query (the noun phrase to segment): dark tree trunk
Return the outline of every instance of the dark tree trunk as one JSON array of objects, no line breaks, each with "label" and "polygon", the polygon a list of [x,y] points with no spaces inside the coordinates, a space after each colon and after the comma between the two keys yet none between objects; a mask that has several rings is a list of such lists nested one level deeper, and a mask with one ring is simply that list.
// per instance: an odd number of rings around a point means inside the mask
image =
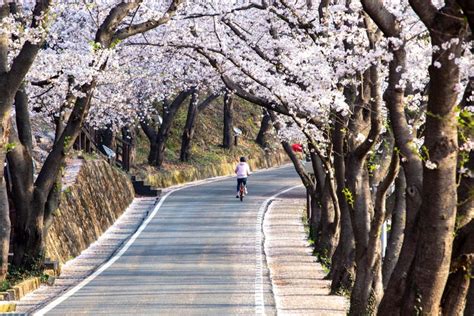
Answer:
[{"label": "dark tree trunk", "polygon": [[111,149],[113,148],[113,146],[114,136],[115,136],[111,126],[110,125],[105,128],[98,131],[98,140],[99,150],[106,155],[108,155],[107,154],[102,146],[105,146]]},{"label": "dark tree trunk", "polygon": [[[471,280],[467,295],[466,300],[466,304],[464,312],[464,316],[470,316],[474,315],[474,281]],[[471,272],[474,273],[474,271]]]},{"label": "dark tree trunk", "polygon": [[57,205],[60,193],[55,185],[60,179],[60,171],[66,156],[80,132],[81,127],[87,115],[95,82],[90,85],[83,87],[85,97],[77,99],[68,121],[61,134],[55,136],[56,140],[41,169],[36,181],[33,182],[33,165],[31,153],[31,127],[28,114],[26,97],[21,96],[25,93],[20,90],[15,101],[18,135],[11,133],[11,140],[20,143],[8,155],[11,168],[13,186],[12,197],[15,206],[17,216],[15,222],[14,256],[13,261],[14,265],[21,266],[28,269],[37,268],[44,256],[44,241],[50,222],[52,213]]},{"label": "dark tree trunk", "polygon": [[324,185],[321,204],[321,220],[319,237],[316,241],[316,249],[321,257],[327,259],[331,259],[333,255],[338,242],[337,225],[335,216],[335,212],[334,205],[330,192],[330,181],[329,177],[326,177],[326,182]]},{"label": "dark tree trunk", "polygon": [[271,126],[271,118],[267,111],[263,109],[263,116],[261,121],[260,128],[258,134],[256,138],[256,143],[262,147],[263,148],[267,148],[268,146],[268,134],[270,130]]},{"label": "dark tree trunk", "polygon": [[224,118],[223,141],[223,148],[230,149],[233,147],[233,133],[234,135],[233,128],[233,97],[230,92],[226,92],[224,96]]},{"label": "dark tree trunk", "polygon": [[163,131],[166,133],[162,134],[159,133],[157,140],[156,145],[157,146],[155,159],[152,164],[154,166],[159,169],[161,169],[165,156],[166,142],[169,136],[169,132],[170,128],[167,128],[167,131]]},{"label": "dark tree trunk", "polygon": [[150,143],[150,151],[148,157],[148,163],[152,166],[154,166],[159,169],[161,168],[164,160],[166,144],[170,134],[171,128],[177,113],[180,108],[189,95],[193,93],[194,89],[181,91],[169,105],[166,100],[163,105],[162,120],[157,131],[152,125],[151,122],[140,122],[141,126]]},{"label": "dark tree trunk", "polygon": [[310,215],[309,226],[310,231],[309,234],[312,239],[317,242],[320,236],[321,210],[321,197],[320,186],[316,183],[316,191],[310,194],[310,205],[309,203],[310,209],[309,211]]},{"label": "dark tree trunk", "polygon": [[[213,101],[219,97],[219,93],[212,93],[202,102],[196,105],[192,105],[192,99],[188,110],[188,114],[185,127],[183,133],[182,140],[182,144],[180,156],[180,161],[188,161],[190,157],[190,153],[191,143],[194,135],[195,127],[196,120],[198,115],[210,105]],[[197,103],[197,91],[195,97],[193,93],[193,97]]]},{"label": "dark tree trunk", "polygon": [[327,184],[326,180],[326,176],[323,168],[321,159],[314,154],[311,154],[311,162],[313,167],[315,180],[315,187],[311,196],[311,207],[310,214],[311,212],[310,231],[310,235],[316,243],[316,246],[320,242],[321,230],[322,211],[323,205],[323,195],[325,188],[329,191],[329,188],[324,186]]},{"label": "dark tree trunk", "polygon": [[149,143],[149,151],[147,161],[148,159],[148,164],[152,165],[153,161],[154,161],[156,156],[157,156],[157,136],[158,138],[157,131],[151,126],[150,122],[140,121],[140,126],[148,139]]},{"label": "dark tree trunk", "polygon": [[343,193],[345,186],[345,159],[344,144],[346,123],[342,115],[337,115],[335,122],[335,128],[333,134],[334,158],[334,162],[338,199],[341,211],[341,227],[340,240],[332,258],[331,275],[332,282],[331,285],[331,293],[350,293],[355,278],[355,248],[354,239],[350,215],[349,207]]},{"label": "dark tree trunk", "polygon": [[474,266],[474,219],[471,219],[470,223],[464,226],[458,233],[454,242],[452,259],[451,270],[444,292],[442,302],[442,311],[443,315],[462,315],[465,308],[467,295],[470,285],[472,282],[471,278]]},{"label": "dark tree trunk", "polygon": [[45,239],[48,231],[53,221],[54,216],[54,212],[59,208],[62,189],[62,177],[61,173],[58,173],[57,178],[53,186],[48,195],[45,207],[44,218],[43,239]]},{"label": "dark tree trunk", "polygon": [[189,160],[190,153],[191,141],[193,137],[195,129],[195,123],[198,113],[198,91],[194,90],[191,97],[188,110],[187,117],[182,136],[182,139],[180,155],[180,161],[185,162]]},{"label": "dark tree trunk", "polygon": [[[378,270],[379,266],[374,266],[369,263],[369,241],[370,219],[373,208],[368,181],[369,181],[368,174],[360,160],[352,158],[348,159],[347,168],[348,172],[347,177],[348,187],[354,199],[350,208],[351,212],[351,219],[355,240],[355,252],[356,276],[351,295],[349,315],[364,315],[373,313],[374,306],[371,303],[371,297],[377,288],[376,279],[378,276]],[[375,251],[381,251],[378,247]]]}]

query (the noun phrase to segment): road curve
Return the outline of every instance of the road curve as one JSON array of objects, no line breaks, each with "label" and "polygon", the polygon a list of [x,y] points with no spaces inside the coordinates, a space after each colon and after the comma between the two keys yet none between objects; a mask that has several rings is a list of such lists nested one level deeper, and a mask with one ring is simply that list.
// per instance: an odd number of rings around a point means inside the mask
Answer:
[{"label": "road curve", "polygon": [[254,173],[249,179],[249,195],[241,202],[235,198],[235,179],[226,179],[184,188],[170,194],[163,202],[158,210],[131,245],[105,269],[88,283],[79,288],[70,296],[66,293],[60,300],[49,304],[37,314],[56,315],[192,315],[250,315],[264,311],[267,315],[275,314],[274,303],[267,269],[263,264],[263,277],[258,281],[259,262],[258,257],[258,219],[259,209],[265,200],[283,190],[301,183],[292,166]]}]

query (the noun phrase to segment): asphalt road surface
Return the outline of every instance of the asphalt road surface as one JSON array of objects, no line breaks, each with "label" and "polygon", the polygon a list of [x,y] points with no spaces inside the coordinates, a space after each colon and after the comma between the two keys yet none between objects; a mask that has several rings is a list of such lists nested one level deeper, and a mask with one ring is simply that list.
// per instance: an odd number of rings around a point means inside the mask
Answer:
[{"label": "asphalt road surface", "polygon": [[283,190],[301,183],[292,167],[286,167],[255,173],[249,177],[248,185],[249,195],[245,197],[243,202],[235,198],[236,182],[235,177],[181,189],[170,194],[131,245],[106,269],[70,296],[66,294],[60,303],[47,306],[46,315],[226,315],[276,314],[266,264],[260,266],[259,251],[259,210],[265,200]]}]

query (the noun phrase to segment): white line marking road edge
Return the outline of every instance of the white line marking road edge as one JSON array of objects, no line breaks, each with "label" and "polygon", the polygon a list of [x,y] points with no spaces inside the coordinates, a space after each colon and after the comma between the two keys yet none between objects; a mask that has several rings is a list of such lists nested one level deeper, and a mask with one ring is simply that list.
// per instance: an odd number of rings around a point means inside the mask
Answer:
[{"label": "white line marking road edge", "polygon": [[[158,203],[153,210],[135,232],[120,249],[116,254],[90,275],[75,286],[67,291],[62,295],[52,301],[38,311],[33,313],[34,316],[42,316],[49,312],[57,306],[66,300],[93,280],[112,265],[116,261],[126,252],[154,217],[168,196],[179,190],[222,180],[233,177],[231,174],[226,176],[220,176],[196,181],[178,186],[173,188],[168,188],[166,194],[160,198]],[[284,165],[265,169],[261,169],[253,173],[257,173],[288,167],[289,163]],[[290,188],[275,195],[264,202],[264,204],[268,202],[273,198],[293,188]],[[262,298],[263,296],[263,283],[262,284]],[[259,208],[259,217],[261,211]],[[259,246],[262,250],[262,245]],[[263,282],[263,276],[261,281]]]},{"label": "white line marking road edge", "polygon": [[263,246],[264,248],[263,220],[265,213],[269,206],[271,202],[279,196],[285,193],[295,189],[304,186],[301,184],[286,189],[279,192],[265,200],[260,207],[258,213],[257,217],[256,230],[256,249],[255,247],[256,255],[256,265],[255,288],[255,315],[265,315],[265,309],[263,281],[263,272],[264,262],[263,257],[264,251]]}]

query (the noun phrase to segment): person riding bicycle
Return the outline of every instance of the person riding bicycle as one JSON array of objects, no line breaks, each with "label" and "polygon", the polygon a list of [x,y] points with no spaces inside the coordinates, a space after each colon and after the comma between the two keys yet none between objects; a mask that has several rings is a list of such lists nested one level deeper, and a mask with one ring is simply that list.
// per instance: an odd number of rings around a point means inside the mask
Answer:
[{"label": "person riding bicycle", "polygon": [[239,198],[239,190],[242,182],[245,188],[245,194],[247,194],[247,178],[249,174],[250,176],[250,169],[245,157],[240,157],[240,161],[237,165],[235,169],[235,172],[237,176],[237,191],[236,198]]}]

